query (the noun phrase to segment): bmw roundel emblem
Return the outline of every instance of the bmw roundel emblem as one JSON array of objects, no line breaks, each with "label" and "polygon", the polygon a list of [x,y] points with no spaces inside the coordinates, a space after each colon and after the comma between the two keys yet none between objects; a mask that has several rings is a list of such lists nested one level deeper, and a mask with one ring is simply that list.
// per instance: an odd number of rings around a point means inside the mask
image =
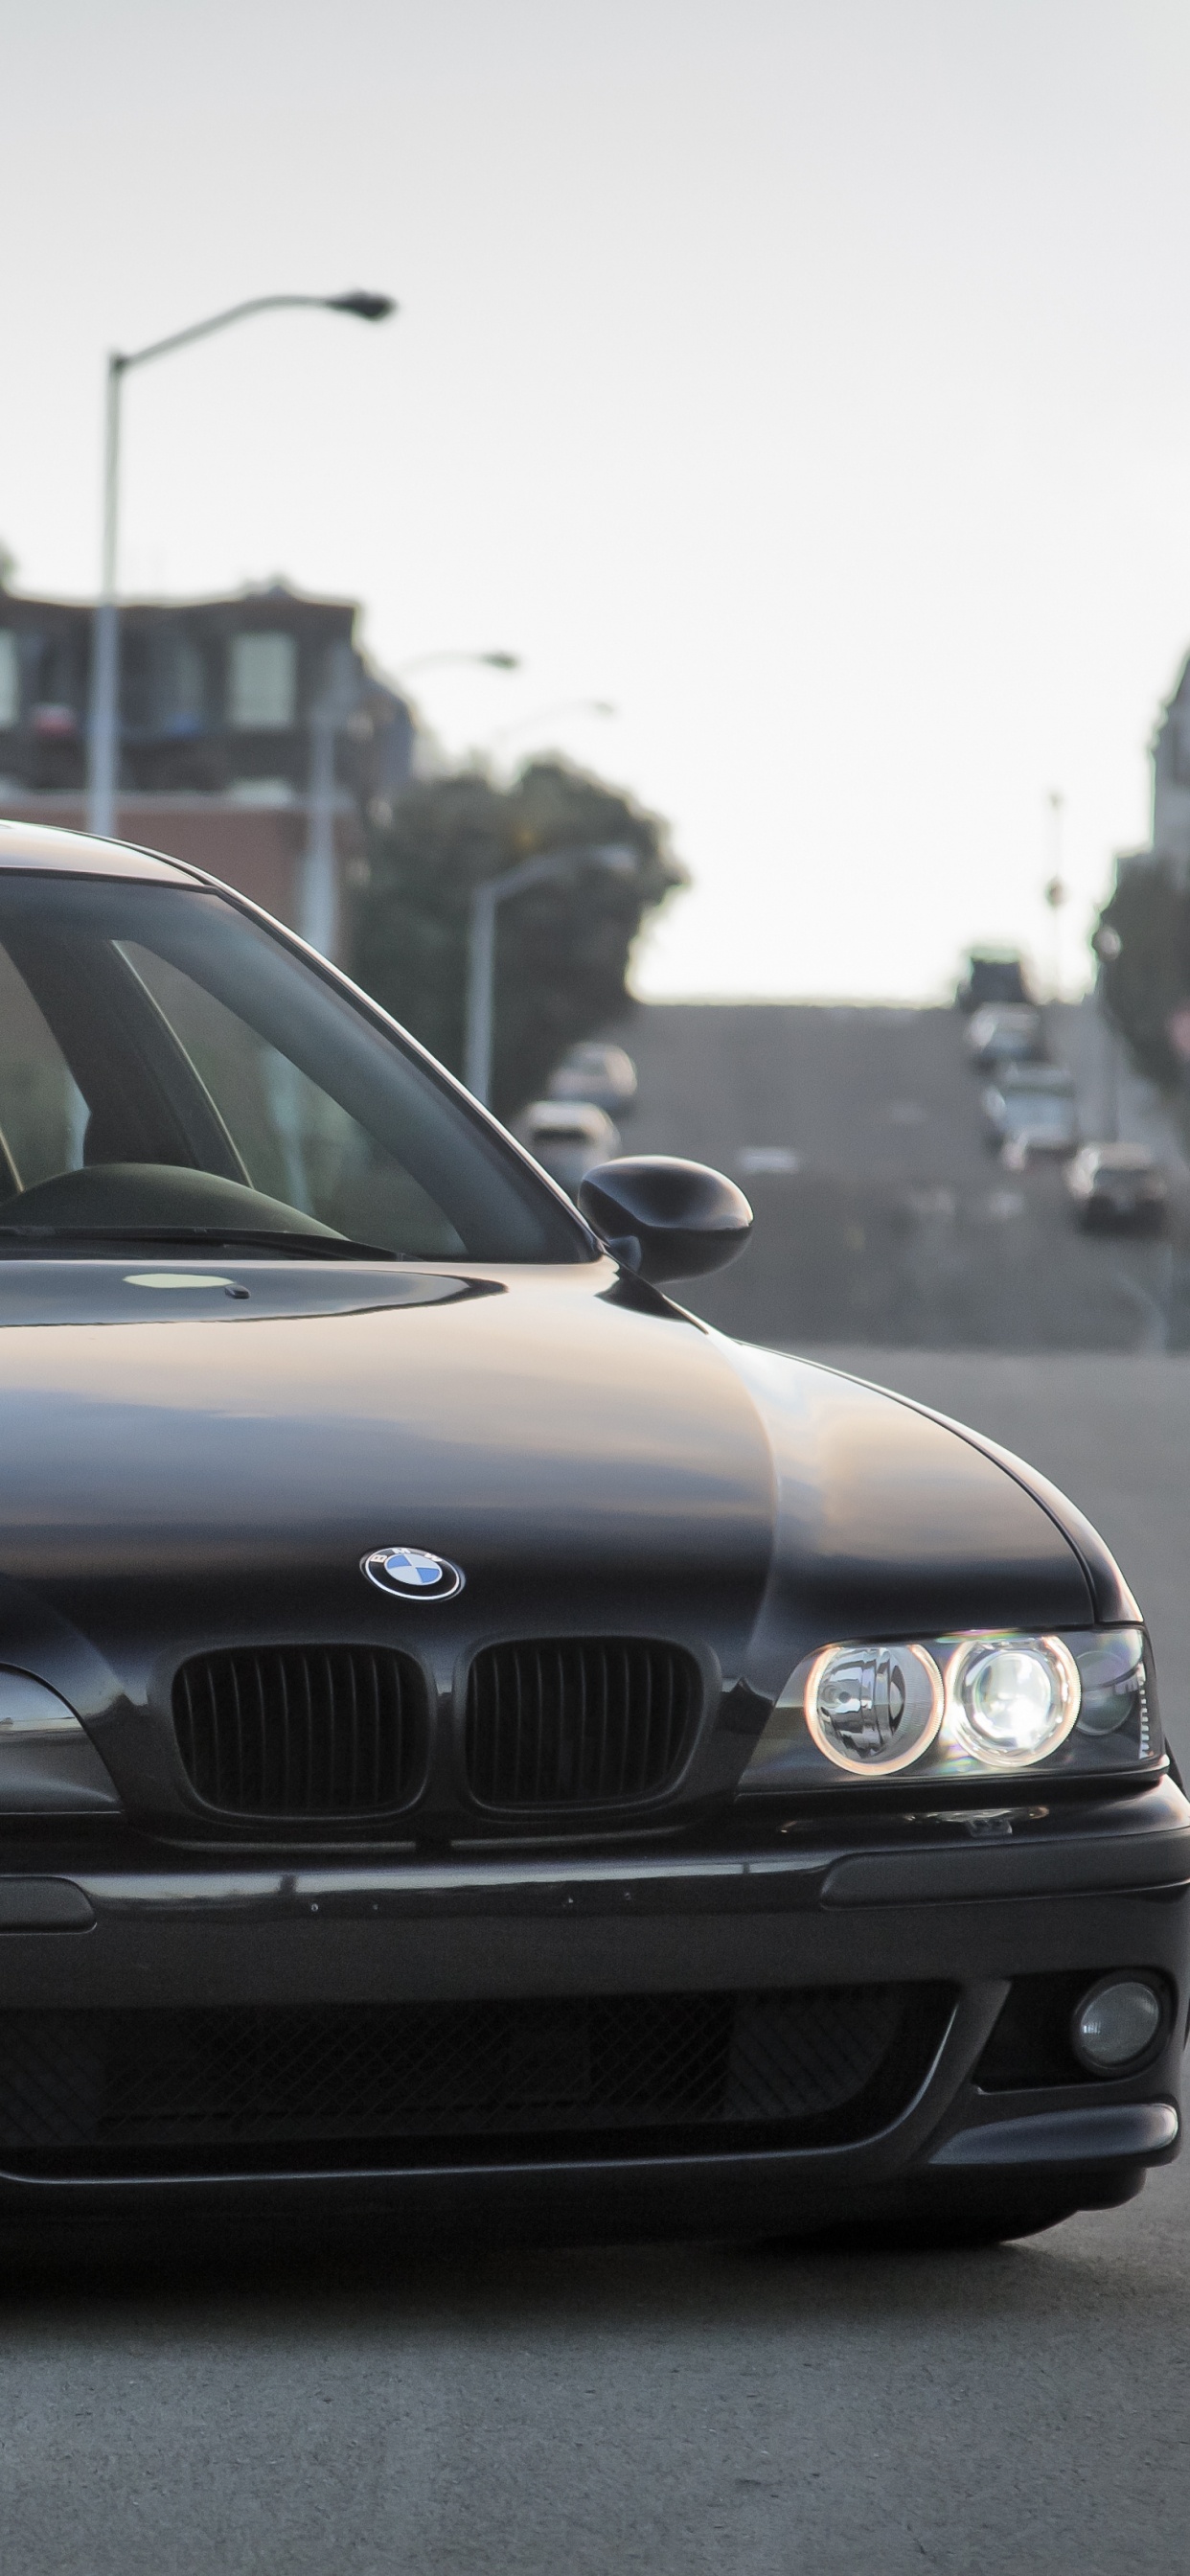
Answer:
[{"label": "bmw roundel emblem", "polygon": [[375,1550],[362,1560],[362,1570],[369,1579],[385,1592],[401,1598],[440,1601],[454,1596],[463,1588],[464,1577],[460,1569],[450,1562],[419,1548],[394,1545]]}]

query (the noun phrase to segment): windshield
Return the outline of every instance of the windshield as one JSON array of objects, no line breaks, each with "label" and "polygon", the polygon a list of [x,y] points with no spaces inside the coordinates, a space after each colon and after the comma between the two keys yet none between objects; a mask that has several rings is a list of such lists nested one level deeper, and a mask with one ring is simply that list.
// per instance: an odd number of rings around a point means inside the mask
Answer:
[{"label": "windshield", "polygon": [[1040,1091],[1033,1093],[1014,1091],[1007,1097],[1006,1112],[1010,1123],[1017,1129],[1063,1133],[1070,1127],[1073,1112],[1070,1097],[1062,1092]]},{"label": "windshield", "polygon": [[266,929],[201,889],[13,874],[0,877],[0,1249],[30,1240],[202,1236],[330,1255],[352,1244],[411,1259],[554,1262],[588,1258],[585,1234],[512,1151],[470,1118],[448,1089]]}]

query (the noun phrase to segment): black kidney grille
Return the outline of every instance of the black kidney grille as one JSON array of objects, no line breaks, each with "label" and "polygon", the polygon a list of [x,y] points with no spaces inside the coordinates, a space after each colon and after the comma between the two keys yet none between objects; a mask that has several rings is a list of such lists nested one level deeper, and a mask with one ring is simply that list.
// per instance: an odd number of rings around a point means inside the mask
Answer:
[{"label": "black kidney grille", "polygon": [[404,2138],[425,2141],[642,2130],[793,2131],[825,2139],[864,2133],[909,2100],[937,2042],[949,1998],[944,1988],[870,1987],[767,1992],[586,1997],[475,2003],[70,2011],[19,2009],[0,2012],[0,2152],[5,2158],[177,2150],[357,2145]]},{"label": "black kidney grille", "polygon": [[478,1655],[469,1678],[465,1743],[468,1787],[481,1804],[505,1808],[633,1802],[657,1794],[672,1780],[686,1757],[699,1714],[702,1680],[694,1658],[675,1646],[630,1640],[599,1639],[504,1644]]},{"label": "black kidney grille", "polygon": [[385,1813],[406,1804],[420,1782],[425,1752],[427,1721],[425,1685],[415,1661],[391,1650],[357,1646],[297,1646],[226,1651],[193,1658],[178,1669],[173,1690],[174,1724],[181,1759],[192,1786],[206,1803],[228,1814],[319,1820]]}]

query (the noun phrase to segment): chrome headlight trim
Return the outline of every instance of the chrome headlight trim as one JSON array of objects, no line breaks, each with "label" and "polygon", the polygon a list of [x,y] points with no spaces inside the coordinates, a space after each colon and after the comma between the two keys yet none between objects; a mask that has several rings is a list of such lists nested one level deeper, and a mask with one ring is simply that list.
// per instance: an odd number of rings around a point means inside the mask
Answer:
[{"label": "chrome headlight trim", "polygon": [[[942,1673],[929,1651],[918,1643],[874,1644],[829,1645],[816,1657],[806,1681],[803,1704],[807,1729],[816,1745],[831,1763],[856,1777],[886,1777],[903,1770],[919,1759],[934,1741],[942,1725],[947,1697]],[[848,1749],[843,1739],[843,1722],[822,1708],[820,1694],[831,1668],[845,1660],[871,1667],[876,1676],[881,1665],[890,1657],[911,1658],[929,1693],[928,1709],[906,1749],[897,1749],[894,1725],[888,1748],[864,1755]]]},{"label": "chrome headlight trim", "polygon": [[[1074,1656],[1058,1636],[1012,1633],[990,1634],[966,1641],[949,1660],[946,1673],[947,1725],[959,1750],[991,1770],[1015,1772],[1032,1768],[1058,1749],[1077,1723],[1082,1699],[1081,1677]],[[975,1700],[980,1667],[989,1668],[1001,1657],[1048,1673],[1052,1686],[1051,1711],[1034,1747],[999,1745],[986,1729],[981,1731]]]},{"label": "chrome headlight trim", "polygon": [[[1088,1780],[1166,1768],[1146,1632],[1135,1623],[1061,1633],[987,1628],[906,1640],[844,1638],[808,1647],[787,1676],[736,1787],[744,1795],[821,1791],[839,1778],[876,1783],[900,1774],[941,1787],[1079,1774]],[[923,1724],[919,1689],[911,1744],[897,1753],[891,1739],[902,1733],[903,1708],[890,1702],[887,1672],[875,1693],[871,1687],[880,1658],[899,1659],[903,1685],[910,1654],[919,1684],[931,1668],[940,1675],[940,1723]],[[1051,1683],[1053,1704],[1048,1719],[1039,1675],[1022,1674],[1022,1726],[1013,1726],[1011,1666],[993,1675],[981,1726],[978,1706],[967,1707],[965,1687],[997,1653],[1035,1658]],[[837,1658],[855,1658],[857,1670],[839,1673],[839,1694],[823,1687]]]}]

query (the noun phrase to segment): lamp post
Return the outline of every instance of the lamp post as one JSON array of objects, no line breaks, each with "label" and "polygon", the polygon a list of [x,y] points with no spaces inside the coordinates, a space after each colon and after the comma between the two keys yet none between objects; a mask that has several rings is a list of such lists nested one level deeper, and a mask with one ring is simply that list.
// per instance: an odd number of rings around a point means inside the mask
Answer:
[{"label": "lamp post", "polygon": [[1101,924],[1093,934],[1091,945],[1099,963],[1097,989],[1104,1046],[1104,1112],[1103,1129],[1105,1141],[1116,1142],[1119,1138],[1119,1039],[1108,1008],[1104,969],[1113,966],[1122,954],[1123,944],[1119,933],[1112,924]]},{"label": "lamp post", "polygon": [[101,582],[95,615],[88,734],[88,830],[104,838],[114,831],[118,773],[119,721],[119,631],[117,569],[120,428],[123,379],[129,371],[243,320],[267,311],[300,308],[343,312],[368,322],[380,322],[398,309],[391,298],[360,289],[333,296],[275,294],[248,300],[133,352],[111,352],[107,360]]},{"label": "lamp post", "polygon": [[1062,998],[1062,935],[1061,912],[1068,899],[1069,889],[1062,875],[1062,834],[1065,797],[1061,791],[1051,789],[1046,797],[1051,819],[1052,872],[1043,890],[1044,898],[1051,915],[1052,931],[1052,997],[1058,1003]]},{"label": "lamp post", "polygon": [[595,866],[621,877],[636,874],[636,854],[625,844],[581,846],[532,858],[475,888],[471,906],[465,1034],[465,1085],[484,1106],[490,1105],[495,1013],[495,949],[498,906],[537,884],[565,882],[579,866]]},{"label": "lamp post", "polygon": [[335,825],[339,794],[336,776],[336,741],[357,704],[360,692],[358,669],[350,645],[341,642],[331,648],[324,661],[319,691],[311,707],[309,720],[308,831],[298,882],[298,931],[306,943],[328,958],[334,954],[337,923],[337,877],[335,857]]}]

